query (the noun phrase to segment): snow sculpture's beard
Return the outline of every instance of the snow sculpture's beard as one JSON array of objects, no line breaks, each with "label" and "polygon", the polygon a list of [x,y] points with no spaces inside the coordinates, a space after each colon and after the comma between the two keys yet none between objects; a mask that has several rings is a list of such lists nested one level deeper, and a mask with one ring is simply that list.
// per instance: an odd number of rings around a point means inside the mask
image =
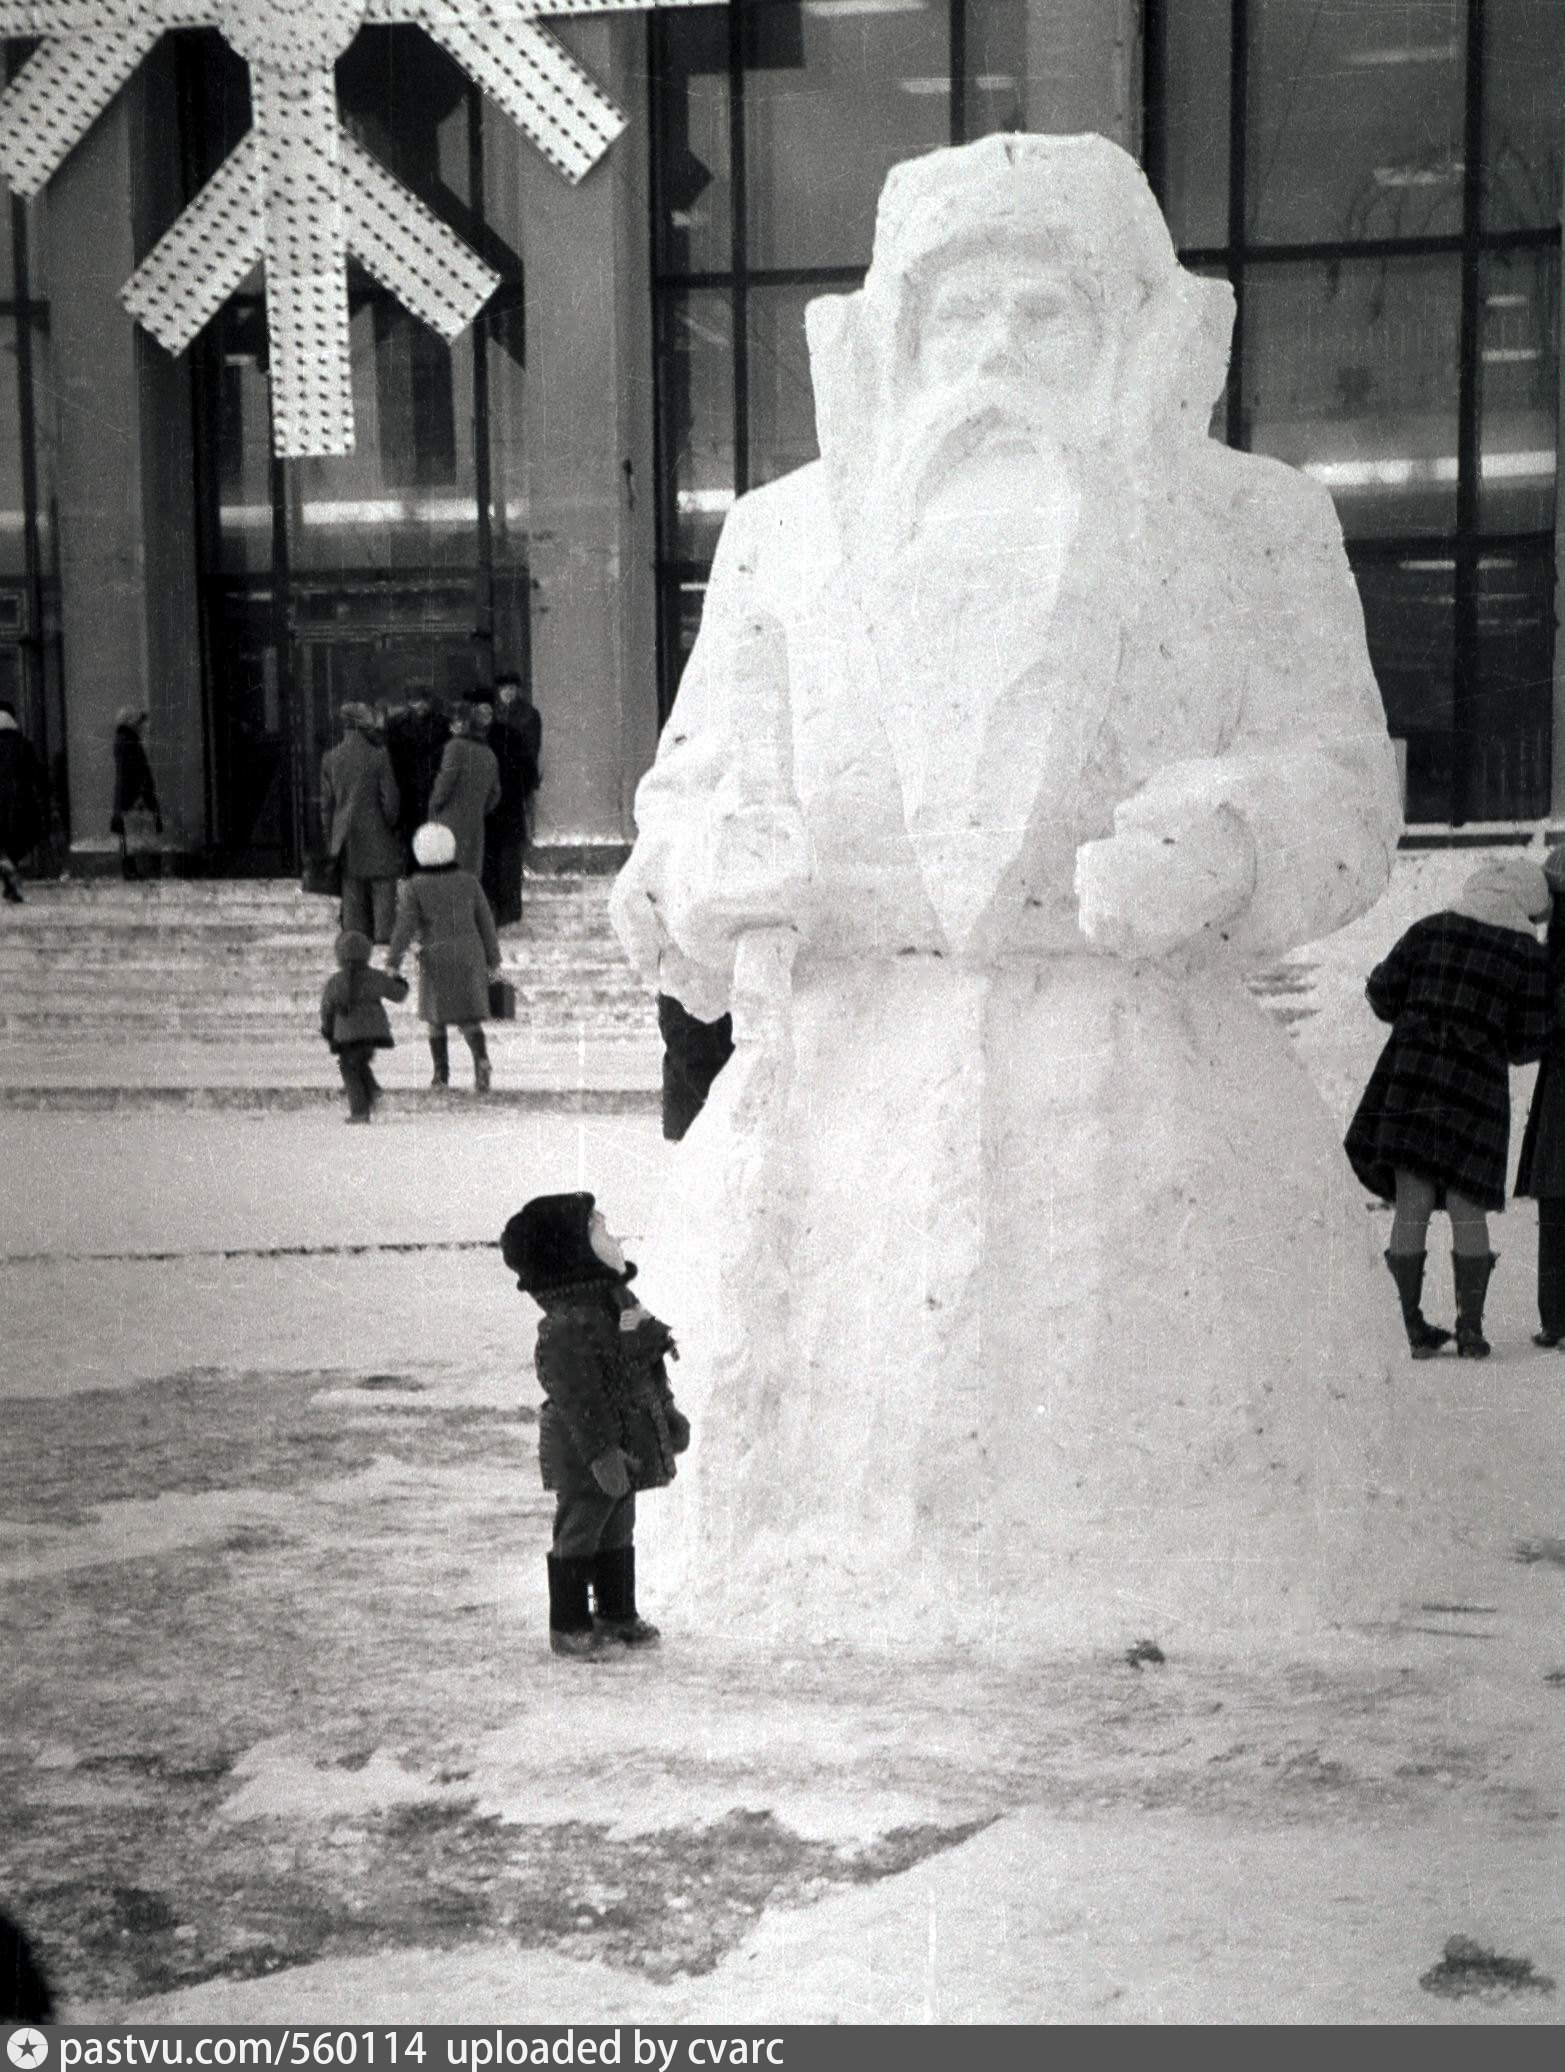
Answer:
[{"label": "snow sculpture's beard", "polygon": [[1112,690],[1139,515],[1132,471],[1097,411],[1084,407],[1082,436],[1069,435],[1008,384],[974,383],[887,412],[855,493],[835,497],[845,556],[874,651],[902,782],[907,823],[932,899],[953,942],[972,946],[976,924],[1020,852],[1031,820],[1052,813],[1063,824]]}]

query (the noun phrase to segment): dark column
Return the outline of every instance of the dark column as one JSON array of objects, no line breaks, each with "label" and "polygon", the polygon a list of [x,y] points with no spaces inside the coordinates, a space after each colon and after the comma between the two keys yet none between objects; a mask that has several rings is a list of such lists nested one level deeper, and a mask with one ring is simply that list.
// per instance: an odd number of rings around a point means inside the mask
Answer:
[{"label": "dark column", "polygon": [[152,713],[149,753],[157,776],[170,846],[190,850],[205,844],[207,819],[196,578],[192,435],[189,368],[138,331],[119,303],[120,290],[179,207],[180,169],[172,55],[166,45],[153,54],[55,175],[47,195],[52,368],[58,417],[56,470],[66,710],[75,855],[109,847],[113,714],[122,705],[139,705]]}]

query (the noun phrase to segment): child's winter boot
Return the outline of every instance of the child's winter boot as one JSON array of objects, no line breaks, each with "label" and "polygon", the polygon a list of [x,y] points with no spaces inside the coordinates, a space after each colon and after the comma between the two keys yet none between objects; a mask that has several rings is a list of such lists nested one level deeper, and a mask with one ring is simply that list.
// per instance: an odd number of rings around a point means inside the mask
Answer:
[{"label": "child's winter boot", "polygon": [[1458,1357],[1483,1358],[1489,1355],[1491,1348],[1482,1333],[1483,1314],[1488,1284],[1494,1267],[1498,1262],[1498,1255],[1493,1253],[1469,1256],[1453,1253],[1452,1259],[1457,1308],[1456,1341]]},{"label": "child's winter boot", "polygon": [[597,1554],[593,1566],[593,1586],[597,1609],[596,1630],[611,1641],[629,1647],[655,1647],[660,1639],[659,1629],[638,1615],[635,1604],[635,1553],[633,1545]]},{"label": "child's winter boot", "polygon": [[445,1033],[442,1029],[439,1033],[432,1033],[428,1039],[433,1068],[431,1088],[435,1090],[444,1089],[449,1086],[449,1056],[448,1041]]},{"label": "child's winter boot", "polygon": [[591,1557],[558,1557],[552,1554],[547,1557],[550,1610],[550,1647],[555,1654],[582,1659],[601,1658],[613,1650],[613,1642],[595,1629],[589,1606],[588,1583],[593,1564]]},{"label": "child's winter boot", "polygon": [[1396,1285],[1412,1358],[1425,1359],[1432,1357],[1451,1340],[1452,1332],[1427,1321],[1421,1310],[1421,1290],[1427,1254],[1398,1254],[1388,1251],[1383,1255]]}]

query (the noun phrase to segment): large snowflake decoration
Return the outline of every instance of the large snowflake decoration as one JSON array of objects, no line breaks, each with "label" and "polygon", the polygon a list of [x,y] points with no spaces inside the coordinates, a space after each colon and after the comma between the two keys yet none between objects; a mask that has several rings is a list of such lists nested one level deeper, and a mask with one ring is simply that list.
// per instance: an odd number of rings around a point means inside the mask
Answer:
[{"label": "large snowflake decoration", "polygon": [[420,26],[447,51],[570,181],[582,179],[625,126],[625,116],[539,22],[541,17],[713,4],[715,0],[0,0],[0,36],[45,39],[0,98],[0,170],[20,194],[40,190],[166,29],[215,27],[249,66],[254,126],[135,273],[122,294],[127,309],[171,352],[183,351],[258,262],[265,262],[275,449],[283,456],[342,454],[354,448],[346,262],[351,254],[410,310],[449,339],[474,320],[499,277],[420,201],[344,131],[338,116],[333,67],[363,24]]}]

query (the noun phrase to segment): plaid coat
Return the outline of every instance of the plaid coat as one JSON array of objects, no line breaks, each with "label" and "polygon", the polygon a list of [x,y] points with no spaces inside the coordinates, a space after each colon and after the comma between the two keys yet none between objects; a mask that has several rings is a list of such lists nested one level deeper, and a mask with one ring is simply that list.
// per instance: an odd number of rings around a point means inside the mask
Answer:
[{"label": "plaid coat", "polygon": [[1371,1009],[1393,1029],[1347,1132],[1345,1148],[1356,1175],[1373,1194],[1394,1200],[1396,1168],[1408,1169],[1464,1195],[1490,1211],[1504,1208],[1510,1115],[1508,1067],[1540,1056],[1548,1031],[1546,961],[1542,946],[1529,936],[1447,911],[1416,922],[1372,973],[1365,989]]}]

